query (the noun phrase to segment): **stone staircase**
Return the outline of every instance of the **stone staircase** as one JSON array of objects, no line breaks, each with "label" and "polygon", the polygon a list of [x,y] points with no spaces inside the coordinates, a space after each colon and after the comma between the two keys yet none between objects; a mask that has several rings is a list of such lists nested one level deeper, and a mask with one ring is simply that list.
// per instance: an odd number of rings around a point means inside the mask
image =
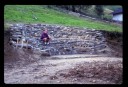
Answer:
[{"label": "stone staircase", "polygon": [[[43,53],[44,52],[49,54],[50,55],[59,55],[76,54],[92,54],[103,53],[106,51],[110,51],[110,48],[107,46],[106,41],[103,35],[102,36],[102,32],[92,29],[82,29],[75,27],[68,27],[57,25],[38,24],[37,24],[12,24],[14,25],[10,27],[11,33],[10,43],[16,48],[28,48],[34,50],[32,51],[37,51],[37,50]],[[48,34],[50,35],[51,39],[50,44],[46,45],[44,45],[40,39],[41,35],[43,29],[48,29]],[[108,50],[103,50],[106,49]]]}]

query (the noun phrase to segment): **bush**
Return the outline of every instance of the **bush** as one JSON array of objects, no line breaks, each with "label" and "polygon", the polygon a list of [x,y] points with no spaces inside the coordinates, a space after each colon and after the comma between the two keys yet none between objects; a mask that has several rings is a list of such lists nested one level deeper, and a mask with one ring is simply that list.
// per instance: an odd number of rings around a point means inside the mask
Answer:
[{"label": "bush", "polygon": [[108,21],[112,21],[112,15],[105,14],[104,16],[103,14],[103,19]]}]

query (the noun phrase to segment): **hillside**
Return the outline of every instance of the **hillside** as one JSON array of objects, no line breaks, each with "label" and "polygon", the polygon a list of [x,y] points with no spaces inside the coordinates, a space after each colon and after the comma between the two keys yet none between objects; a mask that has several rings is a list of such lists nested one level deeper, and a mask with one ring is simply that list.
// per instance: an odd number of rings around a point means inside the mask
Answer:
[{"label": "hillside", "polygon": [[4,8],[4,14],[5,28],[9,27],[8,26],[7,23],[40,23],[55,24],[59,24],[67,26],[71,26],[84,27],[92,29],[96,29],[101,30],[111,31],[122,32],[122,27],[112,24],[108,23],[92,21],[93,20],[84,19],[70,15],[59,12],[52,9],[45,8],[44,6],[38,5],[31,5],[33,6],[27,5],[6,5]]},{"label": "hillside", "polygon": [[[9,44],[9,37],[11,37],[8,31],[4,35],[4,83],[9,84],[121,84],[122,82],[122,71],[123,67],[122,62],[122,57],[113,57],[115,52],[118,56],[117,50],[118,52],[120,47],[121,48],[117,43],[112,44],[118,48],[113,54],[113,50],[108,48],[107,44],[103,40],[105,39],[100,32],[100,31],[75,28],[71,27],[55,26],[56,25],[50,26],[52,25],[35,24],[31,25],[27,24],[22,27],[22,24],[15,24],[9,29],[12,30],[13,37],[22,36],[23,36],[20,32],[21,29],[25,30],[29,30],[31,31],[27,31],[27,36],[26,36],[28,39],[30,44],[37,48],[39,43],[38,42],[40,35],[40,29],[44,28],[48,28],[49,34],[52,35],[52,40],[49,45],[45,46],[41,44],[41,48],[43,48],[43,50],[41,51],[37,49],[21,49],[21,47],[17,48]],[[57,53],[59,52],[62,55],[57,55],[49,56],[45,54],[45,50],[48,54],[48,52]],[[100,51],[95,54],[93,43],[94,43],[99,46],[96,47],[96,51]],[[111,52],[112,56],[108,55],[99,55],[99,52],[103,52],[105,54],[110,54]],[[83,54],[74,54],[74,50],[76,52],[82,53]],[[64,55],[69,53],[71,52],[71,54],[69,55]],[[36,42],[36,46],[34,46],[35,44]],[[90,53],[94,52],[94,54]],[[117,40],[120,41],[122,40]]]},{"label": "hillside", "polygon": [[121,8],[123,6],[117,5],[112,6],[114,5],[108,5],[104,6],[104,7],[113,11],[117,9],[117,8]]},{"label": "hillside", "polygon": [[[122,77],[123,71],[123,63],[122,55],[123,57],[122,45],[123,47],[122,40],[122,27],[113,23],[102,22],[102,20],[93,20],[88,18],[82,17],[76,15],[63,13],[58,10],[53,10],[53,8],[47,8],[47,6],[35,5],[6,5],[4,9],[4,67],[4,83],[7,84],[119,84],[123,83]],[[49,44],[44,44],[41,38],[42,32],[43,29],[48,29],[48,34],[50,38]],[[107,15],[112,10],[110,10],[106,8],[105,11]]]}]

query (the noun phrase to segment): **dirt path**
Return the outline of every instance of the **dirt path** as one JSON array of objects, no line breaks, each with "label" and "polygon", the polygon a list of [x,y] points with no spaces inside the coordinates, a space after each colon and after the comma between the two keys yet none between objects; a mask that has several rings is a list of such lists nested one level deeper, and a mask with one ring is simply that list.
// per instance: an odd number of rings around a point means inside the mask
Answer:
[{"label": "dirt path", "polygon": [[86,67],[87,66],[90,64],[94,67],[96,63],[94,62],[100,63],[98,64],[102,63],[106,65],[107,65],[107,61],[108,62],[115,65],[116,62],[120,62],[117,64],[121,64],[122,66],[122,58],[110,57],[104,57],[101,55],[85,55],[81,54],[83,55],[76,55],[54,56],[41,59],[36,62],[35,62],[24,67],[19,67],[11,69],[6,69],[5,67],[4,74],[4,79],[5,83],[14,84],[114,84],[114,83],[97,78],[92,78],[82,77],[81,79],[76,77],[65,77],[64,74],[67,75],[69,71],[73,69],[78,65],[80,64]]}]

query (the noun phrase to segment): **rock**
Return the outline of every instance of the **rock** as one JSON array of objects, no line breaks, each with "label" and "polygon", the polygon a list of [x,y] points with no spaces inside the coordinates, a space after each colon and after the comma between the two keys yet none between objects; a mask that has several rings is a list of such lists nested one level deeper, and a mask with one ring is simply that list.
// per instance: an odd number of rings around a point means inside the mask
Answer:
[{"label": "rock", "polygon": [[49,56],[51,55],[47,52],[43,52],[42,51],[41,56]]},{"label": "rock", "polygon": [[23,34],[19,31],[14,33],[16,34],[14,35],[19,35]]},{"label": "rock", "polygon": [[23,36],[21,35],[12,35],[12,38],[21,38]]},{"label": "rock", "polygon": [[11,38],[10,37],[10,42],[15,41],[16,43],[18,38],[13,38],[15,37]]},{"label": "rock", "polygon": [[63,35],[62,38],[67,38],[68,36],[67,35]]},{"label": "rock", "polygon": [[99,53],[106,53],[111,51],[111,49],[106,48],[104,49],[98,50]]},{"label": "rock", "polygon": [[64,48],[65,51],[71,51],[71,49],[69,48]]},{"label": "rock", "polygon": [[79,52],[87,52],[91,50],[92,49],[85,47],[87,48],[79,47],[74,47],[74,49],[75,49]]},{"label": "rock", "polygon": [[100,50],[107,47],[106,46],[105,44],[98,44],[100,45],[96,45],[95,48],[96,50]]},{"label": "rock", "polygon": [[91,73],[87,73],[86,76],[88,78],[92,78],[94,75]]},{"label": "rock", "polygon": [[60,83],[60,81],[58,81],[56,82]]},{"label": "rock", "polygon": [[[56,76],[50,76],[51,81],[52,80],[57,79],[59,78]],[[56,82],[61,82],[59,81],[58,81]]]},{"label": "rock", "polygon": [[77,78],[73,78],[72,81],[77,81]]},{"label": "rock", "polygon": [[12,45],[17,44],[15,43],[17,42],[13,41],[8,42],[11,44],[9,45]]},{"label": "rock", "polygon": [[20,44],[15,44],[16,47],[28,48],[31,49],[32,48],[31,45],[27,44],[22,44],[24,45]]},{"label": "rock", "polygon": [[[106,41],[101,32],[94,29],[92,30],[85,28],[87,29],[83,29],[83,30],[78,27],[67,27],[58,25],[40,24],[14,24],[10,29],[12,30],[11,35],[12,36],[10,42],[14,44],[16,44],[17,38],[20,38],[24,36],[26,40],[30,46],[27,47],[30,48],[31,48],[36,51],[38,49],[40,52],[37,51],[37,53],[35,52],[37,54],[43,55],[41,56],[50,55],[72,54],[85,53],[93,53],[95,47],[95,51],[98,52],[102,53],[105,51],[99,51],[97,50],[101,50],[105,48],[106,42],[104,41]],[[49,32],[48,32],[49,34],[52,38],[49,45],[44,46],[44,45],[40,39],[43,28],[44,29],[47,28]],[[18,47],[20,47],[23,45],[21,44],[20,43]],[[41,54],[41,50],[43,47],[44,52],[43,50]],[[24,47],[26,47],[25,45]]]},{"label": "rock", "polygon": [[92,80],[93,83],[97,82],[95,81],[97,80]]}]

